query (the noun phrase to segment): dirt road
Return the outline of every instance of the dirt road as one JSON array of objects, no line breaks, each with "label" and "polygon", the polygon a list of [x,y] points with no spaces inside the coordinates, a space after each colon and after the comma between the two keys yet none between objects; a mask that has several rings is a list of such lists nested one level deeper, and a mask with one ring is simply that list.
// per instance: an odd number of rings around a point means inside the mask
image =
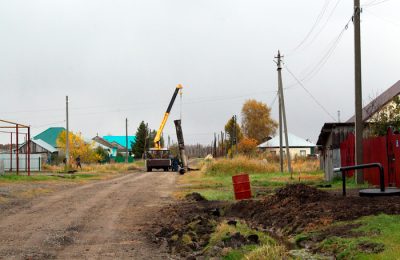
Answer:
[{"label": "dirt road", "polygon": [[177,175],[173,173],[154,172],[148,173],[139,172],[125,175],[109,180],[94,182],[74,187],[32,200],[30,203],[10,208],[0,213],[0,259],[126,259],[167,259],[162,250],[147,240],[145,235],[149,231],[148,226],[159,218],[157,214],[160,208],[171,203],[171,197]]}]

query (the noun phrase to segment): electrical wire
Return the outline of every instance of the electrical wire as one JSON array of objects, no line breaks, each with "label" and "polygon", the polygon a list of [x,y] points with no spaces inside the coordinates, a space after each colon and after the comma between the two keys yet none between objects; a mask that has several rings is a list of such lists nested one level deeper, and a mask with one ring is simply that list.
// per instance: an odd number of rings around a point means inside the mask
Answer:
[{"label": "electrical wire", "polygon": [[330,114],[328,110],[319,102],[303,84],[291,71],[285,64],[284,67],[289,73],[298,83],[304,90],[314,101],[318,106],[320,106],[325,113],[335,121],[336,121],[335,117]]},{"label": "electrical wire", "polygon": [[315,29],[318,25],[322,19],[329,5],[330,1],[331,0],[325,0],[325,2],[322,8],[322,9],[317,17],[317,18],[311,28],[306,35],[295,48],[291,51],[289,55],[291,55],[299,49],[308,39],[312,34]]},{"label": "electrical wire", "polygon": [[400,28],[400,24],[385,17],[380,17],[382,16],[377,15],[369,10],[365,10],[366,13],[371,15],[375,17],[376,18],[391,24],[392,25],[398,28],[398,29]]},{"label": "electrical wire", "polygon": [[[328,47],[324,53],[322,57],[315,65],[311,66],[308,67],[310,68],[305,70],[308,71],[305,76],[302,77],[300,81],[305,82],[309,81],[316,76],[328,61],[330,57],[331,57],[338,46],[345,32],[348,28],[349,25],[352,20],[352,16],[347,22],[344,27],[339,33],[328,45]],[[286,86],[286,89],[289,89],[299,85],[297,81]]]},{"label": "electrical wire", "polygon": [[65,121],[67,120],[61,120],[63,121],[52,122],[54,123],[49,123],[41,125],[39,125],[31,126],[32,129],[35,129],[44,127],[53,125],[57,125],[63,123],[67,122]]},{"label": "electrical wire", "polygon": [[269,107],[271,110],[276,101],[278,96],[278,92],[277,92],[274,98]]},{"label": "electrical wire", "polygon": [[379,5],[388,1],[390,0],[382,0],[378,2],[378,0],[374,0],[370,2],[362,6],[362,7],[366,7],[368,8],[374,6]]},{"label": "electrical wire", "polygon": [[322,26],[318,32],[317,30],[317,32],[311,40],[311,42],[307,45],[309,46],[314,42],[325,28],[333,16],[333,15],[336,10],[338,6],[341,1],[342,0],[337,0],[337,1],[333,8],[328,16],[327,20],[325,22]]}]

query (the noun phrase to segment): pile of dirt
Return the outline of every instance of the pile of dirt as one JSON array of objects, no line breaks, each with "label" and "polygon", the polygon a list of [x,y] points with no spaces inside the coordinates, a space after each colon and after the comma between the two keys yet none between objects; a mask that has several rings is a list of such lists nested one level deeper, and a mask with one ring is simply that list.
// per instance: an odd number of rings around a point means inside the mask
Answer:
[{"label": "pile of dirt", "polygon": [[295,184],[293,185],[287,185],[286,187],[278,189],[275,193],[275,197],[278,201],[283,200],[287,198],[298,200],[301,202],[311,202],[318,201],[322,198],[329,196],[328,192],[322,191],[313,187],[302,184]]},{"label": "pile of dirt", "polygon": [[153,242],[160,244],[165,246],[168,253],[174,255],[178,255],[187,258],[193,258],[199,255],[203,255],[203,249],[208,245],[211,235],[214,231],[217,224],[221,219],[221,210],[226,206],[225,202],[206,201],[200,194],[197,195],[193,193],[188,195],[187,199],[177,204],[173,204],[161,210],[160,215],[165,216],[155,226],[156,233],[152,238]]},{"label": "pile of dirt", "polygon": [[[350,237],[365,236],[362,232],[351,230],[358,227],[354,224],[344,226],[328,226],[335,221],[345,221],[358,219],[363,216],[382,214],[400,214],[400,197],[372,198],[354,196],[344,197],[337,193],[324,191],[302,184],[293,184],[277,190],[275,194],[259,200],[245,200],[237,202],[229,202],[207,201],[200,194],[192,193],[183,201],[164,208],[160,214],[165,217],[156,224],[156,231],[152,241],[164,245],[170,254],[193,259],[199,256],[211,257],[220,255],[226,248],[234,248],[250,244],[258,244],[258,239],[251,237],[245,237],[241,234],[232,234],[230,238],[205,251],[205,249],[216,226],[224,220],[230,225],[236,225],[237,219],[245,220],[252,228],[266,231],[275,238],[285,243],[287,237],[306,231],[320,230],[315,235],[299,242],[298,246],[310,249],[310,251],[320,251],[317,247],[319,243],[328,236]],[[377,252],[382,249],[381,245],[360,245],[360,250]]]},{"label": "pile of dirt", "polygon": [[235,203],[226,209],[226,215],[230,217],[239,217],[261,226],[267,230],[284,235],[290,235],[325,226],[335,221],[353,220],[363,216],[374,215],[381,213],[392,214],[400,214],[400,197],[380,198],[352,197],[344,197],[340,195],[319,190],[315,188],[301,184],[293,184],[277,190],[275,195],[267,197],[262,200],[248,200]]},{"label": "pile of dirt", "polygon": [[206,199],[200,194],[196,192],[194,192],[189,194],[188,194],[185,196],[186,200],[199,201],[205,201]]}]

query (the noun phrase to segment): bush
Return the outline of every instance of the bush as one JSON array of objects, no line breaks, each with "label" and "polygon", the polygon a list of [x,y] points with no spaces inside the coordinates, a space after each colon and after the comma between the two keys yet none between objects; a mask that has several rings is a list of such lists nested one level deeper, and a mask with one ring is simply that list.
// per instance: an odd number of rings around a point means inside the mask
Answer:
[{"label": "bush", "polygon": [[279,165],[274,163],[270,163],[266,160],[260,160],[248,158],[249,157],[240,156],[233,159],[220,159],[213,161],[207,162],[205,165],[206,173],[214,175],[223,174],[231,174],[231,175],[243,172],[250,173],[258,173],[275,172],[279,171]]},{"label": "bush", "polygon": [[[251,158],[243,156],[239,156],[232,159],[227,159],[207,160],[204,162],[205,170],[206,174],[215,175],[232,175],[244,172],[249,174],[254,173],[270,173],[279,172],[280,170],[279,157],[278,160],[274,159],[263,159]],[[292,168],[293,172],[317,172],[320,168],[319,160],[301,158],[303,159],[292,160]],[[286,172],[287,167],[285,160],[284,167]]]}]

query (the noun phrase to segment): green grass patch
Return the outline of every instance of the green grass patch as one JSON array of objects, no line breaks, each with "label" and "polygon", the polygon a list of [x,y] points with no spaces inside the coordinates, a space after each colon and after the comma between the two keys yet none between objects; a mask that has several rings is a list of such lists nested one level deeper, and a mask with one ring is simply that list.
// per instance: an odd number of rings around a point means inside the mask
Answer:
[{"label": "green grass patch", "polygon": [[55,181],[70,181],[93,180],[97,180],[101,179],[101,175],[99,174],[58,174],[50,175],[42,174],[38,173],[40,174],[31,174],[31,176],[23,175],[10,174],[4,175],[0,175],[0,183],[7,183],[30,182],[34,182]]},{"label": "green grass patch", "polygon": [[[231,175],[221,174],[212,175],[201,172],[194,173],[189,173],[183,176],[180,180],[181,187],[180,192],[183,193],[182,197],[189,193],[195,192],[199,193],[209,200],[234,200],[232,177]],[[323,173],[319,171],[320,172],[313,172],[294,175],[295,178],[291,179],[290,173],[250,173],[250,179],[253,196],[259,196],[273,193],[275,189],[282,187],[289,183],[302,183],[310,185],[315,185],[321,183],[323,180]]]},{"label": "green grass patch", "polygon": [[29,182],[42,181],[57,180],[58,178],[54,176],[40,175],[33,175],[29,176],[25,175],[8,174],[6,175],[0,175],[0,182]]},{"label": "green grass patch", "polygon": [[[277,256],[283,256],[283,253],[286,254],[283,247],[279,246],[269,235],[263,232],[254,230],[249,227],[244,223],[238,221],[236,226],[230,225],[224,222],[219,224],[216,228],[214,233],[211,236],[209,244],[205,250],[208,250],[213,247],[228,239],[233,235],[238,232],[245,237],[252,235],[257,235],[259,238],[259,244],[245,245],[239,248],[229,250],[224,252],[223,259],[231,260],[248,259],[280,259],[282,258]],[[263,256],[266,250],[271,254],[267,254],[268,258],[258,258],[258,256]],[[279,251],[279,255],[275,253]]]},{"label": "green grass patch", "polygon": [[[340,222],[333,225],[337,225],[360,224],[360,227],[351,230],[355,232],[359,235],[352,237],[347,237],[329,236],[319,243],[318,247],[321,252],[326,254],[333,255],[338,259],[398,259],[400,254],[400,215],[391,215],[382,214],[375,216],[367,216],[355,221],[347,222]],[[296,239],[298,241],[306,239],[313,234],[302,234],[297,236]]]}]

